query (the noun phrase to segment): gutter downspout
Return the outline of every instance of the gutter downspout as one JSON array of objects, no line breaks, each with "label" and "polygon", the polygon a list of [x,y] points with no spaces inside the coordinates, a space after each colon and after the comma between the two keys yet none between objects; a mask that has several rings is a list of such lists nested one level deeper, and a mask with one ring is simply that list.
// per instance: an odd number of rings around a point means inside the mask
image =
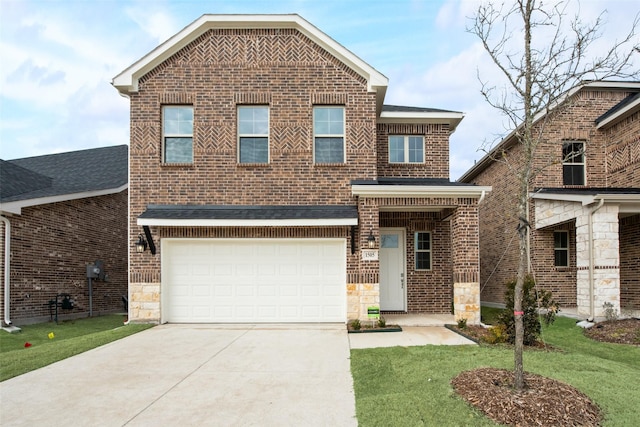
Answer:
[{"label": "gutter downspout", "polygon": [[10,319],[10,246],[11,228],[9,220],[5,217],[0,215],[0,218],[5,226],[5,233],[4,240],[5,244],[4,251],[4,307],[4,322],[7,327],[10,327],[12,323]]},{"label": "gutter downspout", "polygon": [[593,228],[593,217],[596,212],[602,207],[604,203],[604,199],[600,199],[598,205],[594,207],[590,210],[588,218],[589,250],[589,283],[590,305],[590,321],[593,321],[595,318],[595,311],[594,286],[594,265],[595,261],[594,256]]}]

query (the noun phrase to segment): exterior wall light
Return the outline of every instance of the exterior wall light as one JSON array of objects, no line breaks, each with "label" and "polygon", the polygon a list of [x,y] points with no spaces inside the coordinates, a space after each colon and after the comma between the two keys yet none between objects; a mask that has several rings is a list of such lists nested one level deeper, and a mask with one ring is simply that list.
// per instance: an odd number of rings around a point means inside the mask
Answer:
[{"label": "exterior wall light", "polygon": [[370,232],[367,238],[368,247],[372,250],[375,246],[376,241],[375,237],[372,232],[372,229],[370,229]]},{"label": "exterior wall light", "polygon": [[135,245],[136,247],[136,252],[141,253],[145,251],[147,247],[147,242],[144,237],[140,234],[139,233],[139,238]]}]

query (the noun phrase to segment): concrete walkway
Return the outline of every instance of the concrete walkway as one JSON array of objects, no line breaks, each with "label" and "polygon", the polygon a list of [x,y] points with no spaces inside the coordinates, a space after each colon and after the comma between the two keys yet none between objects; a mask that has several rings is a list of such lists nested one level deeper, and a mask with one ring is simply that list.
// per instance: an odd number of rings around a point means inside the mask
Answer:
[{"label": "concrete walkway", "polygon": [[6,381],[0,383],[0,426],[11,426],[276,426],[294,425],[315,426],[356,426],[353,386],[350,370],[348,337],[344,325],[162,325]]}]

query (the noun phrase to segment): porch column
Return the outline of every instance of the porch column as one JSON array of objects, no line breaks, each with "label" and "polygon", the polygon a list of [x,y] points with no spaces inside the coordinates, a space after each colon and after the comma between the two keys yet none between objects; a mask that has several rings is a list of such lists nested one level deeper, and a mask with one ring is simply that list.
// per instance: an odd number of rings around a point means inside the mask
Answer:
[{"label": "porch column", "polygon": [[451,221],[453,280],[453,293],[454,313],[456,320],[467,319],[468,324],[480,324],[479,247],[478,205],[473,205],[463,205],[456,208]]},{"label": "porch column", "polygon": [[593,315],[597,320],[605,317],[605,303],[610,303],[616,314],[620,314],[620,270],[618,206],[605,204],[592,213],[592,208],[584,208],[582,214],[576,220],[576,252],[577,274],[577,304],[578,314],[587,317]]},{"label": "porch column", "polygon": [[358,197],[359,224],[358,229],[356,258],[354,264],[357,270],[348,272],[347,289],[347,316],[349,320],[355,319],[366,320],[368,316],[368,306],[379,306],[380,302],[379,295],[379,261],[377,256],[373,259],[363,259],[362,250],[368,250],[368,237],[371,232],[375,238],[375,251],[379,251],[380,244],[379,223],[379,206],[375,198]]}]

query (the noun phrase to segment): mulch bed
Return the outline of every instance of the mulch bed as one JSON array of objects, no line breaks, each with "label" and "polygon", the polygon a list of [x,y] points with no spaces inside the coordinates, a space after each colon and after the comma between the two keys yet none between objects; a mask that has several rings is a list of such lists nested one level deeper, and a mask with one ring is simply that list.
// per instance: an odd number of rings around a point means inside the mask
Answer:
[{"label": "mulch bed", "polygon": [[640,319],[635,319],[614,320],[606,321],[598,323],[594,326],[584,331],[585,335],[592,339],[600,341],[640,346]]},{"label": "mulch bed", "polygon": [[467,401],[496,422],[512,426],[524,427],[533,426],[599,426],[601,421],[600,409],[587,396],[567,384],[531,373],[524,373],[526,388],[519,393],[513,389],[513,371],[494,368],[481,368],[475,370],[462,372],[450,382],[456,392]]}]

